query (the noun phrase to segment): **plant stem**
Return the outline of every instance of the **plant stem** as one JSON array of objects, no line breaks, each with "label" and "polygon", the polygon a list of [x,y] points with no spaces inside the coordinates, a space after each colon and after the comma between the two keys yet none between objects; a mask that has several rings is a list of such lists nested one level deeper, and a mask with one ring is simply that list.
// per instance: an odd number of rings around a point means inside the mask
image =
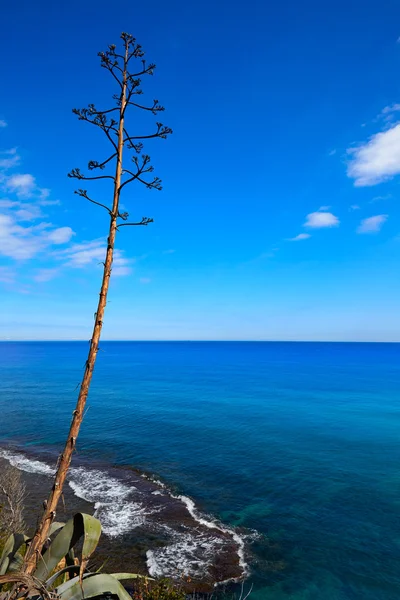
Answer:
[{"label": "plant stem", "polygon": [[25,557],[23,573],[30,576],[34,572],[41,554],[42,549],[47,539],[50,526],[55,517],[58,503],[62,494],[63,488],[72,458],[83,417],[98,350],[107,298],[111,273],[117,227],[117,220],[121,185],[124,124],[124,119],[126,104],[127,76],[127,68],[129,44],[125,40],[125,51],[118,133],[118,147],[116,159],[116,170],[114,183],[113,204],[111,213],[106,255],[101,286],[92,337],[84,374],[80,387],[80,390],[64,449],[59,459],[52,489],[48,498],[46,507]]}]

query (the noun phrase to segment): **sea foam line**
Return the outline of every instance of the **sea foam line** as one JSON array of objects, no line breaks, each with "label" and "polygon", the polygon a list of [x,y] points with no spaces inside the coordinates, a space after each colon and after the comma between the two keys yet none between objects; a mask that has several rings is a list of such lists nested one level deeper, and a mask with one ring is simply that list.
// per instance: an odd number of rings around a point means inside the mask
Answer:
[{"label": "sea foam line", "polygon": [[[68,481],[69,486],[77,497],[94,504],[95,515],[101,520],[103,532],[110,537],[117,537],[124,534],[137,527],[144,524],[146,517],[149,513],[141,503],[128,500],[129,495],[137,489],[133,485],[128,487],[120,481],[104,472],[94,469],[87,469],[83,467],[74,467],[69,470]],[[28,473],[36,473],[50,477],[55,474],[55,469],[44,462],[26,457],[24,454],[3,449],[0,449],[0,456],[17,468]]]},{"label": "sea foam line", "polygon": [[233,528],[225,527],[217,522],[212,520],[207,520],[198,513],[196,506],[193,500],[187,496],[181,495],[175,496],[171,494],[175,498],[181,500],[186,506],[191,516],[198,522],[204,526],[211,529],[216,529],[223,533],[230,535],[237,545],[238,549],[239,564],[243,572],[242,577],[232,578],[221,583],[225,583],[229,581],[237,581],[248,575],[248,566],[245,557],[245,544],[244,540]]},{"label": "sea foam line", "polygon": [[45,475],[50,476],[55,474],[55,469],[51,467],[42,461],[30,459],[22,454],[15,452],[7,451],[9,450],[0,449],[0,457],[5,459],[13,466],[23,471],[30,473],[37,473]]},{"label": "sea foam line", "polygon": [[[190,498],[184,495],[177,495],[172,493],[163,482],[151,476],[142,473],[142,477],[151,481],[168,492],[171,497],[180,500],[186,507],[192,518],[202,525],[210,529],[215,529],[230,536],[234,541],[238,547],[237,553],[239,560],[239,565],[242,570],[242,575],[236,578],[230,578],[217,584],[222,584],[230,582],[235,582],[241,580],[249,575],[249,568],[245,558],[245,539],[237,533],[233,528],[226,527],[216,521],[211,519],[207,519],[202,515],[200,515],[194,501]],[[155,569],[155,556],[153,551],[148,551],[148,562],[147,560],[148,567],[150,570],[149,562]]]}]

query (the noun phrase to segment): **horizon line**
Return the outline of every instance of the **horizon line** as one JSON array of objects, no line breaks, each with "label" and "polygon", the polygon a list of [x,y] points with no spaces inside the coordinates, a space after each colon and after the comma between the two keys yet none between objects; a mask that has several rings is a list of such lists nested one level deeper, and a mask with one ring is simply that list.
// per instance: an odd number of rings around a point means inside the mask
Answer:
[{"label": "horizon line", "polygon": [[[101,342],[114,343],[307,343],[311,343],[350,344],[399,344],[400,340],[306,340],[283,340],[275,339],[255,340],[249,339],[244,340],[238,339],[237,340],[225,339],[218,340],[212,339],[208,340],[196,339],[181,339],[177,340],[157,339],[102,339]],[[0,343],[87,343],[91,340],[84,339],[9,339],[0,339]]]}]

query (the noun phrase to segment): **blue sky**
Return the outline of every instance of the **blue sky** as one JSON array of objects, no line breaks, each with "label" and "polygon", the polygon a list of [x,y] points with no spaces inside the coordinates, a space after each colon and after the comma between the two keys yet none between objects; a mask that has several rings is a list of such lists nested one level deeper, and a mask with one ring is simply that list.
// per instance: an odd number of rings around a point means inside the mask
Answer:
[{"label": "blue sky", "polygon": [[[118,250],[103,332],[106,339],[400,340],[400,205],[400,8],[397,2],[337,2],[329,6],[314,1],[269,3],[253,0],[243,4],[224,1],[131,3],[125,2],[32,2],[25,1],[3,5],[0,41],[2,48],[0,116],[0,274],[1,298],[0,339],[89,339],[100,280],[107,220],[104,212],[72,194],[77,185],[65,176],[73,167],[85,168],[89,159],[100,159],[108,152],[100,133],[74,118],[70,109],[93,103],[104,108],[115,91],[111,77],[99,67],[97,52],[118,41],[121,30],[132,32],[158,67],[153,78],[142,81],[147,99],[157,98],[167,108],[161,119],[175,131],[167,141],[156,140],[146,146],[164,187],[162,192],[129,185],[122,201],[132,217],[152,216],[156,222],[147,228],[122,228],[117,240]],[[146,114],[130,112],[129,131],[152,131],[154,118]],[[108,186],[95,181],[88,189],[106,201],[110,194]]]}]

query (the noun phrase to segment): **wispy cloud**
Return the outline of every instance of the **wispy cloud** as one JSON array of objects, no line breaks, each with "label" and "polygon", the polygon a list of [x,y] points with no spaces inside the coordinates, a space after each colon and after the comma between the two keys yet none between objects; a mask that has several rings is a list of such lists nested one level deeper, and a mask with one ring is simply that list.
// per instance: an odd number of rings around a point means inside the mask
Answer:
[{"label": "wispy cloud", "polygon": [[294,242],[309,239],[311,236],[311,234],[305,233],[301,233],[296,236],[292,238],[289,238],[288,241]]},{"label": "wispy cloud", "polygon": [[139,280],[141,284],[147,284],[151,283],[151,278],[145,277],[141,277]]},{"label": "wispy cloud", "polygon": [[7,122],[5,120],[1,119],[0,120],[0,128],[4,128],[7,127]]},{"label": "wispy cloud", "polygon": [[28,198],[32,197],[33,193],[37,188],[35,178],[30,174],[24,173],[26,174],[16,174],[9,176],[6,182],[6,189],[11,192],[22,198]]},{"label": "wispy cloud", "polygon": [[16,148],[13,148],[0,152],[0,169],[5,170],[5,171],[13,168],[19,165],[21,159],[18,153]]},{"label": "wispy cloud", "polygon": [[397,123],[385,131],[374,134],[369,140],[355,148],[351,148],[347,151],[350,157],[347,172],[348,176],[354,180],[354,185],[358,187],[372,186],[391,179],[396,175],[400,173],[400,123]]},{"label": "wispy cloud", "polygon": [[393,197],[391,193],[384,195],[379,195],[372,198],[373,199],[368,202],[370,203],[374,203],[376,202],[388,200],[392,198]]},{"label": "wispy cloud", "polygon": [[118,251],[114,259],[113,263],[112,272],[113,276],[126,276],[132,274],[132,269],[130,265],[132,261],[120,255],[122,254]]},{"label": "wispy cloud", "polygon": [[165,250],[164,249],[163,254],[172,254],[176,252],[174,249],[167,249],[169,250]]},{"label": "wispy cloud", "polygon": [[16,280],[16,274],[15,270],[8,266],[0,266],[0,282],[8,284],[13,284]]},{"label": "wispy cloud", "polygon": [[34,200],[38,205],[47,206],[55,204],[59,204],[59,200],[49,200],[50,193],[49,189],[38,186],[35,177],[29,173],[14,173],[10,174],[9,171],[19,165],[22,160],[15,147],[0,153],[0,182],[4,191],[8,193],[14,194],[21,200]]},{"label": "wispy cloud", "polygon": [[337,152],[337,150],[335,149],[333,149],[328,152],[328,156],[334,156]]},{"label": "wispy cloud", "polygon": [[60,270],[56,268],[42,268],[44,269],[39,269],[36,273],[33,278],[36,282],[47,282],[53,279],[59,275],[60,274]]},{"label": "wispy cloud", "polygon": [[[55,257],[62,261],[64,266],[68,267],[81,269],[86,267],[98,265],[104,261],[106,252],[106,245],[104,239],[97,239],[91,241],[73,244],[69,247],[55,254]],[[136,260],[125,258],[120,250],[115,250],[112,272],[114,276],[124,276],[129,275],[132,271],[132,265]]]},{"label": "wispy cloud", "polygon": [[42,252],[46,250],[53,245],[67,242],[73,234],[72,228],[55,228],[49,223],[41,223],[35,226],[25,227],[20,225],[9,215],[0,214],[0,254],[16,260],[25,260],[30,259]]},{"label": "wispy cloud", "polygon": [[400,104],[398,103],[394,103],[383,108],[380,114],[380,116],[382,116],[386,118],[391,118],[395,113],[400,111]]},{"label": "wispy cloud", "polygon": [[100,239],[101,240],[95,240],[88,242],[74,244],[59,253],[58,256],[64,260],[66,265],[75,268],[81,268],[104,260],[105,256],[105,245],[104,240]]},{"label": "wispy cloud", "polygon": [[354,204],[349,207],[350,212],[351,211],[353,211],[360,210],[360,206],[356,204]]},{"label": "wispy cloud", "polygon": [[305,227],[317,229],[320,228],[329,228],[334,227],[339,225],[340,221],[333,213],[329,212],[320,211],[316,211],[307,215],[306,220],[304,224]]},{"label": "wispy cloud", "polygon": [[367,218],[362,220],[358,228],[357,229],[357,233],[361,234],[378,233],[381,229],[383,225],[386,221],[389,215],[382,214]]},{"label": "wispy cloud", "polygon": [[71,227],[67,226],[55,229],[49,232],[48,236],[48,240],[53,244],[58,245],[63,244],[69,242],[73,235],[75,235]]}]

